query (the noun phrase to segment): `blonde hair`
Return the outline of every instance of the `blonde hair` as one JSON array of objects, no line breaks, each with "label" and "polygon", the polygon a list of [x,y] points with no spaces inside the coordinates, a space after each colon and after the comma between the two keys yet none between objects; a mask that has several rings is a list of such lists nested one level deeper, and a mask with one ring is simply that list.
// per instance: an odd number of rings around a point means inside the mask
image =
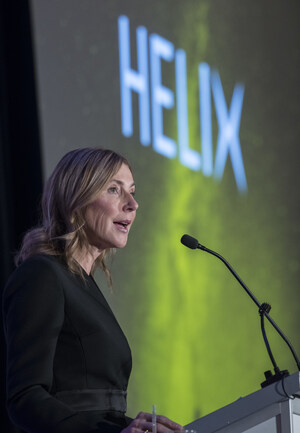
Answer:
[{"label": "blonde hair", "polygon": [[[96,148],[84,148],[71,151],[64,156],[57,165],[45,186],[42,198],[42,221],[40,225],[30,230],[25,234],[21,248],[14,259],[17,266],[31,256],[39,253],[60,256],[64,258],[70,270],[75,273],[83,276],[82,269],[73,257],[74,253],[88,244],[84,229],[83,210],[104,187],[107,183],[118,171],[123,163],[130,167],[128,161],[122,156],[111,150]],[[105,273],[111,286],[111,276],[104,260],[112,253],[113,249],[103,251],[95,261],[91,273],[99,266]]]}]

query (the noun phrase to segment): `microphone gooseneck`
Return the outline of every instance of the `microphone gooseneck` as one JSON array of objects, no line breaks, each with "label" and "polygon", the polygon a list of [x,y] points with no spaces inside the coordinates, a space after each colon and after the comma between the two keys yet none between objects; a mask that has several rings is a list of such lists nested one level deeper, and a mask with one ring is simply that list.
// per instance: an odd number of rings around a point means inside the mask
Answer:
[{"label": "microphone gooseneck", "polygon": [[263,328],[263,317],[266,317],[272,325],[288,346],[292,353],[297,365],[298,370],[300,371],[300,362],[295,351],[287,337],[283,333],[278,326],[270,316],[269,314],[270,308],[265,308],[266,304],[261,304],[258,300],[234,270],[230,264],[226,261],[224,257],[214,251],[207,248],[199,243],[198,240],[186,234],[181,237],[181,243],[187,247],[193,249],[200,249],[209,253],[220,259],[234,276],[247,293],[258,307],[261,316],[262,330],[265,343],[274,368],[275,373],[276,374],[272,375],[271,371],[265,372],[266,381],[261,384],[262,387],[266,386],[276,381],[289,374],[287,370],[280,371],[275,361],[270,348],[265,332]]}]

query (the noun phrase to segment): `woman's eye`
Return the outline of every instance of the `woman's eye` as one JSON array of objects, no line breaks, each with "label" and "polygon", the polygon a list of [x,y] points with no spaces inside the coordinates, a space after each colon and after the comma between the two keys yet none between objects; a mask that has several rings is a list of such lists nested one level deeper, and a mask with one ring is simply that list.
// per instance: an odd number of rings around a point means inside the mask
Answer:
[{"label": "woman's eye", "polygon": [[119,193],[118,192],[118,188],[114,186],[109,188],[108,187],[108,192],[112,193],[113,194]]},{"label": "woman's eye", "polygon": [[132,191],[130,194],[134,197],[136,193],[136,191]]}]

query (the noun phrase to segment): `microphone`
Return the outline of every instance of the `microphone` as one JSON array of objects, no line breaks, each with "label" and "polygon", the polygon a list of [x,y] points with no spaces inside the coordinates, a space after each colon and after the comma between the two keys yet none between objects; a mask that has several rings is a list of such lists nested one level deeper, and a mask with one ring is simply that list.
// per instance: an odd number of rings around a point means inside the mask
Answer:
[{"label": "microphone", "polygon": [[247,293],[258,307],[261,318],[261,327],[264,340],[270,358],[274,368],[275,373],[274,375],[269,371],[265,372],[266,381],[261,384],[262,388],[272,383],[282,379],[284,377],[289,375],[288,370],[280,371],[280,370],[276,363],[272,353],[270,347],[265,331],[264,326],[264,317],[266,317],[288,346],[292,353],[297,365],[299,372],[300,370],[300,362],[294,349],[289,341],[274,321],[268,314],[271,308],[270,305],[265,303],[261,304],[246,285],[228,262],[221,255],[214,251],[207,248],[199,243],[197,239],[189,235],[186,234],[181,237],[181,243],[185,246],[191,249],[200,249],[209,253],[215,256],[220,259],[234,276]]},{"label": "microphone", "polygon": [[198,248],[199,242],[198,244],[198,240],[186,234],[182,236],[181,241],[182,244],[191,249],[195,249]]},{"label": "microphone", "polygon": [[181,241],[182,244],[191,249],[197,249],[197,248],[207,252],[211,252],[212,251],[199,243],[197,239],[189,235],[186,234],[182,236]]}]

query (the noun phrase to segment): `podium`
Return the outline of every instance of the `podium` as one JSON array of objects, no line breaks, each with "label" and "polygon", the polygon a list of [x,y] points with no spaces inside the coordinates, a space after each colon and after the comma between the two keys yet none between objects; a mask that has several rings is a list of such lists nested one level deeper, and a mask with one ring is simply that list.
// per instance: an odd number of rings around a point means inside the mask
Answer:
[{"label": "podium", "polygon": [[236,401],[204,417],[194,421],[186,426],[186,428],[196,430],[197,433],[300,433],[300,373],[298,372],[290,376],[284,378],[280,381],[270,385],[245,397],[240,398]]}]

